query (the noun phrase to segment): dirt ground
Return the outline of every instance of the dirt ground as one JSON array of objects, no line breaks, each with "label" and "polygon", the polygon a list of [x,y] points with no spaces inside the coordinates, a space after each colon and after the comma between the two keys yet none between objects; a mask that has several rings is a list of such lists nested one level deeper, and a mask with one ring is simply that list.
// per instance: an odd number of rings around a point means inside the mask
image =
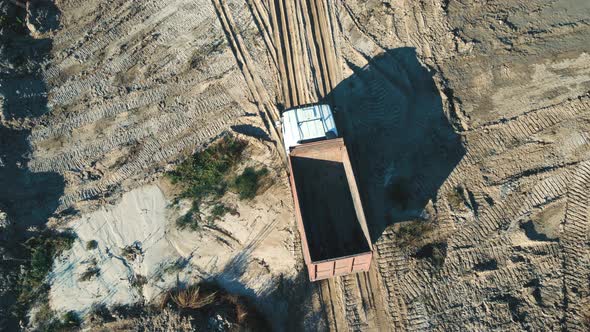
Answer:
[{"label": "dirt ground", "polygon": [[[438,0],[417,1],[327,0],[205,0],[147,1],[63,0],[22,9],[19,1],[1,1],[3,14],[23,17],[17,32],[3,19],[1,26],[0,119],[0,207],[23,234],[46,223],[64,226],[125,200],[124,195],[159,181],[163,172],[192,151],[200,149],[226,130],[261,139],[273,164],[281,165],[283,156],[276,124],[283,108],[321,101],[332,104],[339,129],[350,152],[375,249],[372,271],[306,286],[297,235],[287,240],[288,256],[295,261],[293,284],[303,285],[310,308],[304,324],[310,330],[588,330],[590,294],[590,221],[588,215],[590,180],[590,2],[583,0],[528,1]],[[274,200],[260,201],[260,216],[292,214],[288,187],[276,191]],[[418,223],[428,223],[422,234],[409,242],[402,230]],[[279,209],[276,199],[290,202]],[[103,220],[116,226],[116,217]],[[293,297],[292,307],[303,300]],[[99,302],[109,295],[98,293]],[[277,170],[277,179],[287,175]]]}]

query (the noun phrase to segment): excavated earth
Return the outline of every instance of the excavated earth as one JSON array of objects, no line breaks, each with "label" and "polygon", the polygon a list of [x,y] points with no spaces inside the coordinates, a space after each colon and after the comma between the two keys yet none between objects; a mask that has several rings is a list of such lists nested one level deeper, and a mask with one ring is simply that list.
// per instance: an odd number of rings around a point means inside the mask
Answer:
[{"label": "excavated earth", "polygon": [[[12,224],[23,238],[45,226],[78,230],[80,240],[57,260],[49,277],[51,307],[58,312],[75,310],[84,315],[95,302],[109,305],[144,303],[175,282],[163,276],[166,262],[183,260],[178,276],[189,283],[212,277],[231,291],[250,298],[277,329],[413,331],[434,330],[556,330],[587,331],[590,327],[590,2],[584,0],[423,0],[299,0],[154,0],[136,1],[116,0],[2,1],[0,58],[0,208],[4,220],[0,232],[3,247],[10,245],[4,230]],[[310,284],[305,277],[277,123],[282,109],[315,102],[330,103],[352,159],[375,248],[371,272]],[[234,195],[222,198],[237,204],[238,216],[231,215],[198,235],[173,228],[178,212],[170,207],[174,190],[161,180],[163,172],[226,132],[235,132],[253,143],[248,163],[270,167],[273,180],[253,202],[239,203]],[[77,275],[92,258],[105,271],[89,286],[78,283]],[[2,305],[9,301],[15,271],[2,274]],[[141,242],[140,259],[119,256],[121,247]],[[14,271],[19,265],[3,250],[3,271]],[[97,237],[99,251],[87,253],[83,242]],[[139,274],[149,277],[146,285],[138,289],[131,286]],[[408,240],[407,228],[420,228],[421,233]],[[6,18],[21,17],[15,24]]]}]

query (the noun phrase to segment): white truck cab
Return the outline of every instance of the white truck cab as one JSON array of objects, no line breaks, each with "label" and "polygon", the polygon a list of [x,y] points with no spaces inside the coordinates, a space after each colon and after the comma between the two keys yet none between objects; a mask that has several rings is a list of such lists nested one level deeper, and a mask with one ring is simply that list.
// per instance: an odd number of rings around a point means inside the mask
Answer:
[{"label": "white truck cab", "polygon": [[326,104],[317,104],[315,105],[305,106],[284,111],[282,115],[282,130],[285,148],[288,155],[291,148],[299,145],[316,141],[330,139],[338,137],[338,133],[336,127],[334,119],[330,106]]}]

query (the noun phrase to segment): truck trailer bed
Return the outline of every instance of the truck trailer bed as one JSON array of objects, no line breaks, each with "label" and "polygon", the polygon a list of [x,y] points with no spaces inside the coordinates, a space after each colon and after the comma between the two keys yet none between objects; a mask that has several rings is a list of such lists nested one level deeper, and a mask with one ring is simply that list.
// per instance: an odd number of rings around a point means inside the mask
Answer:
[{"label": "truck trailer bed", "polygon": [[300,157],[292,157],[293,174],[295,178],[295,182],[299,196],[299,204],[312,261],[318,261],[336,257],[343,257],[370,250],[356,214],[343,163],[334,161]]},{"label": "truck trailer bed", "polygon": [[300,145],[290,150],[291,182],[296,212],[303,244],[304,255],[309,271],[311,281],[340,274],[368,269],[372,250],[361,203],[353,172],[343,140],[339,138]]}]

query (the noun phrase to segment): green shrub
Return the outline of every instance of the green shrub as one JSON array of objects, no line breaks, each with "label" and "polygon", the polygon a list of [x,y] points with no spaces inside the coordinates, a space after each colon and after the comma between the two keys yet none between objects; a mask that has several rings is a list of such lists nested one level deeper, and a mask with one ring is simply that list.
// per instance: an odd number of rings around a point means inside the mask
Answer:
[{"label": "green shrub", "polygon": [[86,249],[88,250],[92,250],[97,248],[98,246],[98,242],[95,240],[91,240],[86,242]]},{"label": "green shrub", "polygon": [[90,325],[97,326],[109,322],[116,320],[111,314],[109,310],[104,303],[94,303],[86,317],[86,321],[90,323]]},{"label": "green shrub", "polygon": [[48,298],[44,298],[36,313],[34,318],[36,323],[39,325],[45,323],[51,322],[52,321],[56,318],[55,314],[55,310],[54,312],[49,305],[49,301]]},{"label": "green shrub", "polygon": [[421,240],[425,238],[434,228],[432,222],[422,221],[412,221],[403,224],[399,228],[396,233],[397,237],[397,241],[400,246],[413,246],[417,244]]},{"label": "green shrub", "polygon": [[23,21],[19,16],[13,15],[4,15],[0,16],[0,28],[10,28],[15,29],[17,25],[21,26],[25,26],[24,22]]},{"label": "green shrub", "polygon": [[192,198],[197,201],[199,201],[210,195],[218,196],[224,194],[227,188],[226,176],[227,176],[232,167],[236,165],[242,155],[247,142],[228,136],[226,136],[218,142],[213,144],[203,151],[195,154],[187,160],[183,162],[173,171],[167,173],[173,184],[177,184],[181,185],[183,189],[180,197],[187,198]]},{"label": "green shrub", "polygon": [[100,271],[100,269],[99,268],[95,266],[91,266],[83,273],[81,275],[79,279],[79,281],[83,281],[82,282],[91,280],[93,278],[99,275]]},{"label": "green shrub", "polygon": [[223,216],[229,212],[229,208],[227,208],[224,204],[220,203],[218,203],[213,207],[211,211],[211,215],[214,217],[219,217]]},{"label": "green shrub", "polygon": [[62,233],[57,233],[49,231],[25,241],[25,246],[28,251],[30,259],[28,266],[25,267],[20,278],[18,288],[19,292],[15,309],[15,314],[21,319],[23,319],[30,306],[36,301],[46,295],[48,287],[45,283],[45,279],[47,275],[51,270],[54,258],[61,254],[62,252],[71,248],[75,239],[74,234],[66,232]]},{"label": "green shrub", "polygon": [[142,254],[142,251],[140,246],[138,242],[134,242],[134,243],[121,248],[121,254],[126,260],[131,261],[135,260],[136,258]]},{"label": "green shrub", "polygon": [[241,159],[242,155],[247,143],[244,141],[228,135],[217,142],[212,144],[206,149],[195,154],[177,166],[176,170],[166,173],[172,183],[180,185],[182,189],[181,193],[179,197],[192,199],[193,203],[191,210],[184,216],[176,220],[177,226],[182,229],[187,228],[194,230],[199,229],[201,220],[200,206],[205,199],[212,197],[216,198],[221,196],[227,191],[229,175],[234,167]]},{"label": "green shrub", "polygon": [[62,316],[60,320],[55,317],[55,312],[51,310],[51,316],[43,320],[37,319],[39,326],[37,330],[45,332],[61,332],[72,331],[81,326],[81,320],[77,314],[73,311],[69,311]]},{"label": "green shrub", "polygon": [[62,326],[67,328],[68,327],[79,327],[81,323],[81,320],[79,316],[73,311],[69,311],[63,315],[61,320],[62,322]]},{"label": "green shrub", "polygon": [[222,203],[218,203],[213,206],[213,207],[210,212],[210,214],[208,218],[208,222],[211,223],[219,219],[229,213],[233,215],[237,214],[237,210],[234,208],[226,205]]},{"label": "green shrub", "polygon": [[32,282],[36,285],[41,282],[42,282],[45,277],[52,267],[53,261],[53,255],[50,248],[34,248],[32,254],[29,273],[29,277]]},{"label": "green shrub", "polygon": [[447,200],[452,209],[457,209],[461,208],[464,203],[464,191],[462,187],[457,186],[453,188],[448,192],[447,196]]},{"label": "green shrub", "polygon": [[27,286],[38,287],[52,268],[53,259],[64,251],[71,248],[75,239],[75,235],[68,233],[53,233],[49,232],[30,239],[26,241],[25,245],[31,254],[31,258],[29,267],[26,271],[23,281]]},{"label": "green shrub", "polygon": [[233,187],[239,195],[240,199],[251,199],[255,197],[258,189],[260,185],[260,180],[264,175],[268,174],[268,169],[265,167],[261,169],[257,170],[252,167],[247,167],[241,175],[240,175],[234,180]]},{"label": "green shrub", "polygon": [[180,217],[176,220],[176,224],[178,228],[183,229],[189,228],[190,230],[195,231],[199,229],[200,229],[200,223],[201,219],[198,216],[198,212],[193,209],[191,209],[188,213]]},{"label": "green shrub", "polygon": [[447,253],[447,244],[443,242],[436,243],[430,243],[425,245],[416,251],[415,257],[422,259],[428,259],[432,262],[433,266],[437,269],[443,266]]}]

